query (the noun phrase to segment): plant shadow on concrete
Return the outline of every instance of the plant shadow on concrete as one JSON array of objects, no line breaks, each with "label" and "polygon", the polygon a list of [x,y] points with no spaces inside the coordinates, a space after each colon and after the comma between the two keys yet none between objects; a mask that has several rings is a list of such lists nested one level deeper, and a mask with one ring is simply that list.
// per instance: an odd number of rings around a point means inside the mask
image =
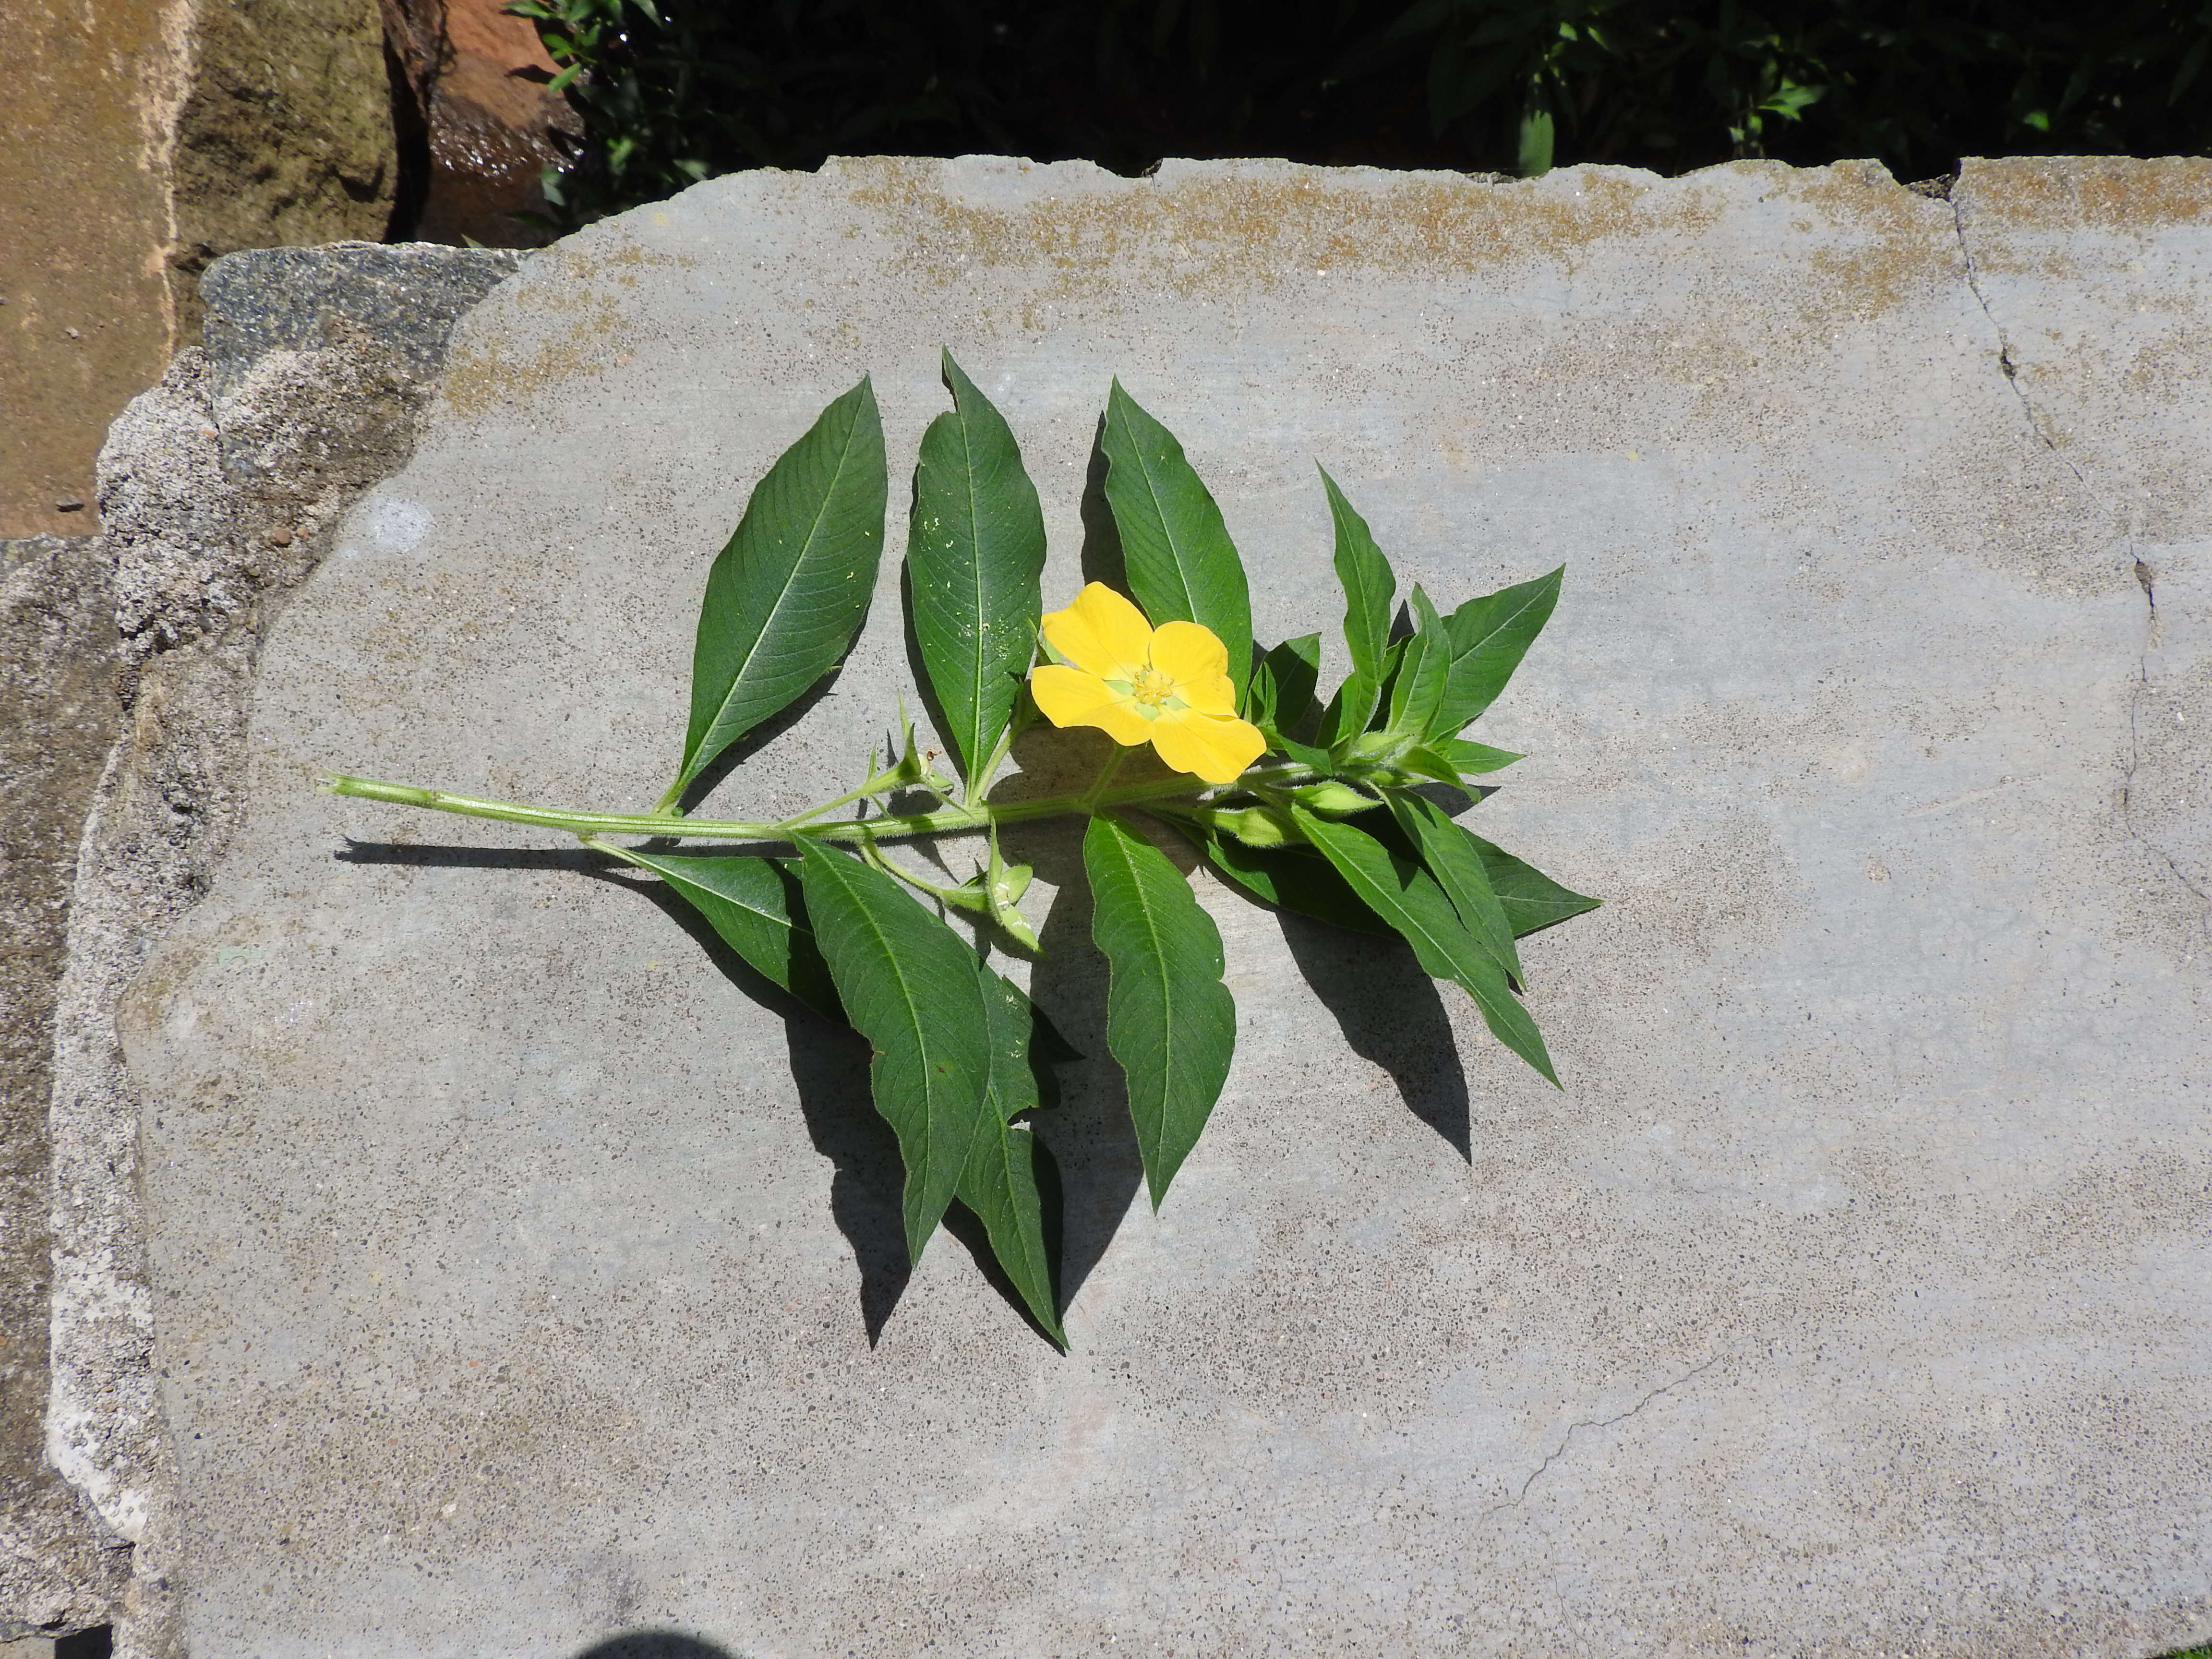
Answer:
[{"label": "plant shadow on concrete", "polygon": [[[898,1306],[912,1273],[902,1229],[903,1168],[895,1133],[871,1103],[868,1045],[854,1031],[812,1009],[752,967],[672,887],[595,851],[349,841],[335,857],[355,865],[576,873],[638,896],[679,927],[736,989],[784,1020],[792,1079],[812,1146],[832,1165],[831,1216],[854,1255],[860,1315],[872,1346]],[[1069,1304],[1102,1260],[1145,1182],[1144,1168],[1117,1067],[1081,1063],[1109,1054],[1103,1007],[1109,965],[1092,938],[1093,902],[1082,878],[1080,829],[1050,822],[1021,826],[1006,836],[1006,849],[1057,890],[1032,960],[1031,994],[1064,1043],[1054,1072],[1061,1086],[1037,1117],[1047,1238],[1060,1304]],[[1285,939],[1309,986],[1334,1017],[1352,1049],[1390,1074],[1408,1109],[1465,1159],[1471,1156],[1469,1099],[1450,1023],[1436,987],[1402,942],[1351,932],[1285,911],[1276,912]],[[1096,769],[1094,734],[1044,730],[1026,733],[1015,753],[1040,789],[1066,773]],[[1036,1324],[972,1216],[956,1207],[945,1224],[1013,1310]],[[1170,855],[1187,875],[1198,861],[1177,847]]]},{"label": "plant shadow on concrete", "polygon": [[572,1659],[741,1659],[721,1645],[673,1631],[646,1629],[623,1632],[595,1643],[574,1655]]}]

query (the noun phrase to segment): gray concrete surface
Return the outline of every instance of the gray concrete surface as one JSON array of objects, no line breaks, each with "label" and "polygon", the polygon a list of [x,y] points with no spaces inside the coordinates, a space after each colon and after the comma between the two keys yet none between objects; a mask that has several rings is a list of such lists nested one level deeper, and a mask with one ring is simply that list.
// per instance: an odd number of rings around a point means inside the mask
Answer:
[{"label": "gray concrete surface", "polygon": [[[9,1118],[16,1179],[0,1196],[14,1259],[52,1250],[45,1337],[17,1385],[43,1403],[44,1459],[97,1518],[98,1572],[62,1547],[27,1497],[8,1506],[16,1557],[0,1575],[0,1626],[52,1624],[53,1593],[74,1596],[64,1625],[116,1613],[116,1651],[126,1659],[184,1653],[174,1592],[179,1541],[173,1458],[155,1375],[155,1306],[148,1281],[138,1103],[123,1073],[113,1010],[155,937],[204,894],[236,815],[246,702],[264,632],[329,546],[336,519],[363,488],[404,462],[456,315],[517,267],[517,255],[448,249],[342,246],[233,255],[209,270],[210,347],[185,351],[115,425],[101,459],[102,538],[47,568],[22,567],[24,639],[52,659],[28,658],[23,724],[8,744],[11,849],[48,829],[74,846],[83,817],[81,854],[7,866],[11,894],[46,879],[39,909],[15,916],[6,988],[27,1023],[9,1038],[41,1036],[51,1009],[52,1096],[41,1135]],[[48,1070],[43,1051],[19,1075],[32,1088]],[[67,893],[67,964],[59,961],[59,913]]]},{"label": "gray concrete surface", "polygon": [[[193,1655],[562,1655],[646,1626],[685,1629],[735,1655],[2147,1655],[2212,1635],[2212,1166],[2205,989],[2212,163],[1974,162],[1946,199],[1903,190],[1876,167],[1741,165],[1675,180],[1580,168],[1523,185],[1249,164],[1167,165],[1152,179],[977,160],[857,162],[718,180],[541,254],[466,319],[414,458],[348,513],[262,659],[238,830],[118,1011],[142,1120],[161,1396],[177,1459],[187,1634]],[[949,1237],[900,1282],[895,1178],[853,1042],[737,985],[629,879],[546,837],[318,795],[330,768],[554,802],[649,803],[676,758],[696,594],[751,481],[831,394],[873,372],[897,476],[932,415],[940,342],[1000,401],[1028,450],[1054,534],[1050,592],[1080,580],[1079,497],[1109,374],[1175,428],[1224,501],[1268,638],[1333,618],[1318,456],[1364,507],[1403,574],[1449,599],[1568,562],[1559,615],[1483,735],[1531,755],[1478,811],[1486,832],[1610,904],[1528,944],[1533,997],[1568,1089],[1547,1090],[1395,951],[1280,921],[1208,884],[1241,1011],[1239,1060],[1210,1131],[1154,1219],[1109,1076],[1083,1062],[1046,1125],[1067,1187],[1070,1356],[1033,1337]],[[905,673],[892,574],[837,689],[720,788],[733,808],[795,806],[848,781]],[[1035,992],[1095,1054],[1098,978],[1073,902],[1054,899]],[[1070,843],[1044,832],[1027,843],[1049,884]]]}]

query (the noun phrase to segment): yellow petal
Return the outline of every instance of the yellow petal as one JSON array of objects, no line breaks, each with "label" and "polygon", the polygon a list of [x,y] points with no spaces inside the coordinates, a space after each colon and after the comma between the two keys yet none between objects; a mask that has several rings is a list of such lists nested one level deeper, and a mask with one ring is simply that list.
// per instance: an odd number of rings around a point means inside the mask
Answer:
[{"label": "yellow petal", "polygon": [[1266,739],[1256,727],[1243,720],[1186,710],[1165,713],[1151,724],[1149,734],[1163,762],[1176,771],[1192,773],[1211,783],[1231,782],[1266,750]]},{"label": "yellow petal", "polygon": [[1045,638],[1066,662],[1098,678],[1133,680],[1147,662],[1153,632],[1140,611],[1127,598],[1101,583],[1088,584],[1068,608],[1043,616],[1040,625]]},{"label": "yellow petal", "polygon": [[1066,666],[1044,663],[1031,671],[1030,690],[1040,711],[1057,726],[1088,726],[1103,730],[1117,742],[1130,746],[1147,742],[1152,736],[1156,724],[1136,713],[1133,700],[1108,688],[1098,678]]},{"label": "yellow petal", "polygon": [[1209,715],[1231,717],[1236,714],[1235,688],[1228,676],[1223,673],[1209,681],[1178,683],[1176,693],[1198,713]]},{"label": "yellow petal", "polygon": [[1204,684],[1226,675],[1229,668],[1226,647],[1211,630],[1194,622],[1172,621],[1163,625],[1151,636],[1151,665],[1181,683]]}]

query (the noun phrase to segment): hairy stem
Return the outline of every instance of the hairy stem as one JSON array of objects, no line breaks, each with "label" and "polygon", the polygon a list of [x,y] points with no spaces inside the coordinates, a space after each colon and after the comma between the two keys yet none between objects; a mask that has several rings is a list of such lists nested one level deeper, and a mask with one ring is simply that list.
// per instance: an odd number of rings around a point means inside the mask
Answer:
[{"label": "hairy stem", "polygon": [[[626,814],[582,812],[474,798],[444,791],[336,774],[326,781],[325,788],[342,795],[537,827],[578,836],[623,835],[706,840],[788,842],[799,838],[842,842],[981,831],[990,827],[1169,800],[1204,793],[1208,787],[1188,776],[1008,803],[953,805],[929,812],[825,822],[709,820],[684,817],[667,813]],[[1307,767],[1288,764],[1255,769],[1224,789],[1230,791],[1304,781],[1315,775]]]}]

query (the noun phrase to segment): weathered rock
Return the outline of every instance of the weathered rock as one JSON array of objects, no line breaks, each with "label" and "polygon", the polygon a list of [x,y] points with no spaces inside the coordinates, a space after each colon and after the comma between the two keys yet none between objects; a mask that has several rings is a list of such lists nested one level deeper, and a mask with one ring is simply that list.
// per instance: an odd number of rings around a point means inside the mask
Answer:
[{"label": "weathered rock", "polygon": [[0,541],[0,1644],[27,1633],[67,1634],[106,1622],[128,1575],[128,1553],[51,1467],[45,1454],[51,1237],[47,1139],[54,988],[61,971],[68,896],[86,806],[114,738],[116,642],[110,572],[100,538]]},{"label": "weathered rock", "polygon": [[398,167],[377,0],[86,0],[84,4],[21,8],[0,75],[9,117],[0,127],[0,537],[95,531],[94,461],[109,423],[198,332],[198,276],[217,256],[242,247],[382,238],[392,214]]},{"label": "weathered rock", "polygon": [[330,527],[361,488],[404,462],[455,317],[516,268],[517,255],[428,247],[346,246],[235,254],[209,271],[210,347],[187,350],[117,424],[102,460],[103,564],[112,563],[106,654],[121,664],[125,727],[94,795],[70,906],[68,964],[56,1004],[52,1149],[54,1219],[49,1449],[55,1464],[134,1553],[117,1639],[124,1655],[181,1655],[170,1590],[176,1555],[173,1456],[157,1395],[141,1198],[137,1103],[122,1076],[112,1009],[153,938],[203,893],[234,817],[252,669],[264,631],[329,544]]},{"label": "weathered rock", "polygon": [[392,216],[399,167],[378,0],[218,0],[195,9],[192,21],[192,85],[177,114],[173,159],[176,245],[172,251],[181,339],[196,338],[199,322],[198,276],[219,256],[245,248],[381,239]]},{"label": "weathered rock", "polygon": [[[2212,289],[2212,163],[1972,163],[1945,201],[1863,167],[1736,166],[1672,181],[1596,168],[1515,185],[1254,163],[1167,166],[1148,180],[975,158],[732,177],[570,238],[469,317],[414,459],[346,516],[263,661],[250,731],[199,714],[203,763],[247,763],[190,815],[243,815],[222,860],[173,853],[137,913],[121,872],[184,831],[120,760],[78,894],[106,893],[72,1008],[88,1054],[146,926],[181,915],[128,1001],[129,1074],[99,1073],[105,1111],[139,1091],[166,1413],[178,1450],[193,1654],[561,1652],[649,1623],[784,1654],[1313,1653],[2142,1655],[2212,1633],[2212,1162],[2198,730],[2212,717],[2206,313]],[[1085,1060],[1043,1126],[1066,1177],[1072,1355],[1047,1350],[950,1239],[900,1279],[895,1182],[854,1043],[734,985],[629,881],[537,835],[318,796],[326,768],[557,802],[649,802],[675,760],[697,588],[750,483],[831,395],[872,372],[898,470],[936,411],[941,343],[1001,402],[1028,450],[1055,537],[1050,592],[1079,580],[1080,496],[1110,374],[1174,426],[1224,501],[1270,639],[1336,616],[1314,455],[1364,507],[1405,577],[1450,599],[1567,562],[1568,598],[1486,736],[1530,755],[1479,810],[1484,829],[1609,904],[1528,943],[1533,996],[1569,1089],[1535,1083],[1396,952],[1275,920],[1210,885],[1242,1012],[1237,1071],[1161,1216],[1146,1214],[1109,1068]],[[892,569],[836,690],[723,786],[720,799],[772,812],[849,781],[907,675]],[[144,669],[141,721],[245,693],[247,668],[209,642],[249,624],[217,568],[156,553],[133,637],[182,641]],[[113,451],[146,547],[225,476],[179,381]],[[1072,904],[1054,901],[1034,991],[1095,1057],[1097,972]],[[1048,890],[1069,847],[1028,837]]]},{"label": "weathered rock", "polygon": [[170,237],[167,181],[146,137],[171,125],[186,81],[175,35],[184,4],[149,5],[140,0],[88,0],[79,5],[10,8],[9,52],[0,60],[0,88],[9,115],[0,125],[0,537],[80,534],[93,530],[93,460],[106,428],[129,398],[157,378],[173,349],[173,308],[162,258]]}]

